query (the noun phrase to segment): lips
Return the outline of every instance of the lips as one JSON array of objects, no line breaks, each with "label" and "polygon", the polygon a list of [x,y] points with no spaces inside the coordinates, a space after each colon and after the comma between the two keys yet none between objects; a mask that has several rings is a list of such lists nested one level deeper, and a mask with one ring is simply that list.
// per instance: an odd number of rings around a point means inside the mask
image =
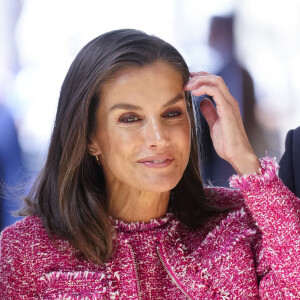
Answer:
[{"label": "lips", "polygon": [[170,156],[152,156],[150,157],[146,157],[139,160],[137,162],[144,165],[148,167],[157,168],[161,168],[169,166],[174,160],[174,157]]},{"label": "lips", "polygon": [[166,159],[160,159],[162,160],[158,160],[148,161],[151,163],[162,163],[168,160]]}]

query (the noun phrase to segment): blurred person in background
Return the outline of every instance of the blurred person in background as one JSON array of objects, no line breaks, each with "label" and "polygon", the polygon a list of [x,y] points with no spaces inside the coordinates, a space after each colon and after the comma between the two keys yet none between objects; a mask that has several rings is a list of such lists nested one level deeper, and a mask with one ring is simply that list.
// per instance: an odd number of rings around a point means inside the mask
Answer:
[{"label": "blurred person in background", "polygon": [[19,202],[13,200],[14,189],[18,189],[18,193],[22,191],[17,187],[24,178],[25,174],[25,170],[22,161],[22,150],[19,141],[17,128],[13,112],[13,108],[9,106],[12,99],[11,97],[13,84],[15,77],[19,70],[18,50],[15,41],[15,28],[21,12],[22,4],[22,0],[2,0],[0,3],[0,89],[0,227],[1,231],[5,227],[13,223],[18,219],[11,214],[19,207]]},{"label": "blurred person in background", "polygon": [[[257,155],[261,156],[266,149],[266,145],[260,136],[261,132],[255,117],[255,99],[253,81],[248,71],[240,65],[235,53],[234,26],[234,15],[228,16],[213,16],[210,23],[209,40],[209,44],[217,59],[219,67],[216,74],[222,77],[235,99],[238,101],[246,132],[252,145]],[[221,186],[229,186],[228,178],[236,172],[229,163],[221,159],[217,154],[213,146],[210,136],[208,124],[199,110],[201,125],[202,141],[203,147],[202,152],[202,177],[205,184]],[[203,97],[196,99],[197,106],[202,101]]]},{"label": "blurred person in background", "polygon": [[285,145],[285,151],[280,161],[279,176],[288,188],[300,199],[300,127],[297,128],[293,130],[291,130],[287,133]]},{"label": "blurred person in background", "polygon": [[19,202],[15,201],[11,195],[15,194],[11,191],[16,188],[24,178],[24,170],[21,158],[21,149],[19,144],[17,131],[12,116],[7,108],[0,104],[0,227],[1,231],[5,227],[15,222],[17,218],[11,214],[18,209]]}]

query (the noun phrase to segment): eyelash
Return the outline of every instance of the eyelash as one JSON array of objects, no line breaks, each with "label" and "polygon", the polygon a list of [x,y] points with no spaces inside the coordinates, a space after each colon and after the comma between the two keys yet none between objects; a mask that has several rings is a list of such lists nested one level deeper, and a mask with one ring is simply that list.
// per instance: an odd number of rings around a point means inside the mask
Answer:
[{"label": "eyelash", "polygon": [[[132,123],[137,122],[142,120],[143,119],[139,117],[135,114],[131,113],[126,113],[119,118],[119,122],[124,123]],[[161,116],[164,118],[170,119],[174,118],[179,117],[183,114],[181,110],[170,110],[172,111],[168,111]]]},{"label": "eyelash", "polygon": [[[165,117],[169,118],[173,118],[180,117],[182,115],[182,111],[180,110],[172,110],[174,111],[169,111],[165,113],[163,117],[165,118]],[[165,115],[169,115],[169,117],[167,116]]]},{"label": "eyelash", "polygon": [[138,115],[132,114],[128,114],[128,113],[123,115],[119,118],[119,122],[124,123],[131,123],[136,122],[141,120],[142,119],[137,116]]}]

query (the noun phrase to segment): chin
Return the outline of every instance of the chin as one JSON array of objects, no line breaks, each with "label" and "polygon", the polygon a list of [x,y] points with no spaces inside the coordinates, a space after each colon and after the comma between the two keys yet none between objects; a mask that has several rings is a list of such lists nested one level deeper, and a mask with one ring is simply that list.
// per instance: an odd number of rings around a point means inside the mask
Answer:
[{"label": "chin", "polygon": [[174,180],[170,181],[170,180],[167,182],[159,181],[156,183],[147,184],[147,183],[141,185],[143,190],[146,190],[150,192],[160,192],[160,193],[169,191],[171,190],[178,184],[179,180]]}]

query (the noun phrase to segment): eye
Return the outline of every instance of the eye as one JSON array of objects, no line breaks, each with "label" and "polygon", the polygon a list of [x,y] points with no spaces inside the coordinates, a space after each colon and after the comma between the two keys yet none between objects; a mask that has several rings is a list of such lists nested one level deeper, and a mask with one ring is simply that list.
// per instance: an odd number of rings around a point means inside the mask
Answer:
[{"label": "eye", "polygon": [[170,110],[172,111],[168,111],[165,113],[163,115],[164,118],[173,118],[178,117],[182,115],[182,111],[180,110]]},{"label": "eye", "polygon": [[142,120],[135,114],[129,113],[125,113],[127,114],[123,114],[119,119],[119,122],[125,123],[129,123],[136,122]]}]

